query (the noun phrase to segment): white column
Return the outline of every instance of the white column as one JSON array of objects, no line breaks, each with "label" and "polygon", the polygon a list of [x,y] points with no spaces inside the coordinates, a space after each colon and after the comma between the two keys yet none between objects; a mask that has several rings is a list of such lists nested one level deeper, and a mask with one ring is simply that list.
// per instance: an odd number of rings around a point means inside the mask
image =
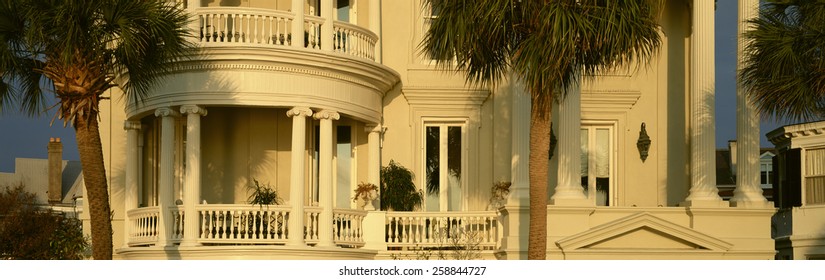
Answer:
[{"label": "white column", "polygon": [[[140,176],[138,168],[139,164],[139,149],[138,144],[139,132],[142,124],[138,121],[130,121],[126,120],[123,125],[127,135],[126,143],[125,176],[125,193],[124,212],[138,207],[138,177]],[[128,214],[124,216],[124,240],[123,247],[128,247],[130,231],[132,230],[130,218]]]},{"label": "white column", "polygon": [[333,224],[332,170],[333,132],[333,121],[337,120],[341,117],[337,112],[325,110],[314,114],[314,118],[320,120],[319,167],[319,203],[322,208],[322,211],[319,216],[319,238],[318,247],[334,247],[333,234],[332,228]]},{"label": "white column", "polygon": [[291,30],[292,34],[291,45],[296,48],[303,49],[304,47],[304,34],[305,30],[304,23],[304,2],[307,0],[292,0],[291,8],[293,15],[292,29]]},{"label": "white column", "polygon": [[507,205],[512,207],[529,206],[529,182],[530,130],[530,124],[531,98],[530,94],[525,88],[522,82],[515,75],[511,76],[512,92],[511,149],[511,185]]},{"label": "white column", "polygon": [[581,184],[581,107],[580,84],[572,85],[563,101],[559,105],[559,119],[557,122],[559,130],[558,135],[558,180],[554,195],[550,198],[550,204],[557,205],[593,205],[594,200],[589,200],[584,194]]},{"label": "white column", "polygon": [[691,53],[690,110],[691,186],[687,200],[683,205],[690,206],[713,207],[724,207],[728,203],[721,200],[716,186],[715,153],[715,123],[714,119],[715,93],[715,71],[714,52],[715,48],[714,35],[714,18],[715,6],[714,1],[708,1],[694,0],[692,18]]},{"label": "white column", "polygon": [[[368,183],[375,185],[380,187],[380,170],[381,166],[380,147],[380,138],[383,128],[380,124],[367,125],[366,130],[368,133],[368,145],[369,149],[368,162]],[[370,204],[365,205],[365,210],[371,210],[380,209],[380,205],[375,205],[381,201],[377,199]]]},{"label": "white column", "polygon": [[320,6],[321,17],[325,20],[321,28],[321,49],[327,51],[332,51],[333,49],[334,28],[333,24],[334,18],[334,11],[333,0],[320,0]]},{"label": "white column", "polygon": [[374,50],[375,60],[378,63],[382,63],[382,35],[381,12],[382,0],[371,0],[369,10],[369,29],[378,36],[378,40],[376,41]]},{"label": "white column", "polygon": [[522,82],[514,75],[510,76],[512,98],[511,111],[511,181],[510,192],[505,205],[500,209],[502,230],[501,249],[506,254],[505,259],[526,259],[529,230],[529,190],[530,124],[531,98],[530,94],[525,88]]},{"label": "white column", "polygon": [[201,165],[200,167],[201,150],[200,146],[201,138],[201,117],[206,116],[207,112],[204,108],[194,105],[185,105],[180,108],[181,113],[187,115],[186,144],[185,153],[186,159],[183,202],[184,210],[184,236],[180,246],[198,246],[197,239],[200,234],[200,216],[196,209],[196,205],[199,204],[201,197]]},{"label": "white column", "polygon": [[[737,160],[736,181],[737,185],[730,205],[738,207],[756,207],[763,208],[772,206],[762,194],[760,175],[759,119],[753,105],[747,97],[747,90],[738,82],[737,87]],[[746,22],[758,16],[759,0],[739,0],[738,5],[737,63],[738,69],[742,69],[745,57],[744,48],[745,42],[744,33],[750,28]]]},{"label": "white column", "polygon": [[290,234],[288,236],[288,245],[295,246],[305,246],[304,234],[304,213],[305,179],[306,175],[304,172],[305,163],[306,129],[306,117],[312,116],[312,112],[309,108],[303,107],[296,107],[286,112],[287,116],[292,118],[292,135],[291,158],[290,191],[290,198],[291,212],[288,225]]},{"label": "white column", "polygon": [[174,218],[168,208],[174,205],[173,198],[174,168],[174,148],[175,126],[175,118],[178,114],[173,109],[166,107],[155,110],[155,117],[162,117],[161,126],[161,135],[158,189],[159,222],[158,233],[158,241],[155,245],[160,247],[173,245],[170,241],[174,220]]}]

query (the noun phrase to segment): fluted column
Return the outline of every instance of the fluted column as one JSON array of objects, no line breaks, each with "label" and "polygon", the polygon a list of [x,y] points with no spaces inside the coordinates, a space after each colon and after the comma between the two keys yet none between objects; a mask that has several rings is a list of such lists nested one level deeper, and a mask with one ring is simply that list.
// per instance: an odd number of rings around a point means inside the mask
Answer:
[{"label": "fluted column", "polygon": [[[762,194],[760,178],[759,118],[753,105],[747,97],[747,89],[740,83],[737,83],[737,154],[736,188],[730,204],[737,207],[773,207]],[[745,57],[744,49],[745,43],[744,33],[750,28],[747,21],[758,17],[759,0],[739,0],[738,5],[737,61],[737,69],[742,70]]]},{"label": "fluted column", "polygon": [[333,191],[332,181],[333,121],[339,119],[340,115],[334,111],[325,110],[314,114],[314,118],[320,120],[319,165],[319,203],[322,208],[322,211],[319,216],[319,238],[318,247],[334,247],[333,234],[332,228],[333,224],[333,199],[332,195]]},{"label": "fluted column", "polygon": [[714,117],[715,95],[715,73],[714,52],[715,48],[714,35],[714,1],[693,0],[692,11],[692,18],[691,52],[690,111],[691,185],[689,194],[684,205],[689,206],[714,207],[721,207],[726,206],[727,202],[722,201],[716,186],[715,153],[715,124]]},{"label": "fluted column", "polygon": [[378,63],[382,63],[382,35],[381,12],[382,0],[371,0],[369,3],[369,29],[379,37],[375,43],[374,56],[375,54],[375,61]]},{"label": "fluted column", "polygon": [[325,20],[321,28],[321,49],[327,51],[333,51],[334,28],[333,24],[334,18],[334,13],[333,0],[320,0],[320,6],[321,17]]},{"label": "fluted column", "polygon": [[174,148],[175,126],[175,117],[179,115],[173,109],[166,107],[155,110],[155,117],[161,117],[161,137],[159,170],[158,189],[159,222],[158,233],[158,241],[155,246],[171,246],[172,244],[170,240],[174,221],[174,218],[168,208],[174,205],[173,198],[174,168]]},{"label": "fluted column", "polygon": [[[139,152],[138,141],[141,124],[139,121],[124,121],[124,128],[126,131],[126,154],[124,175],[125,179],[124,212],[138,207],[138,202]],[[128,214],[124,216],[124,230],[123,247],[128,247],[129,238],[131,227],[131,221]]]},{"label": "fluted column", "polygon": [[525,88],[522,82],[514,76],[511,77],[512,87],[511,146],[511,185],[507,205],[515,207],[522,206],[529,206],[529,182],[530,130],[530,116],[531,100],[530,94]]},{"label": "fluted column", "polygon": [[187,115],[186,144],[185,152],[186,160],[183,201],[184,211],[184,236],[180,246],[195,246],[200,244],[196,243],[200,233],[200,216],[195,207],[199,202],[201,198],[201,168],[200,164],[201,152],[200,146],[201,138],[201,117],[206,116],[207,112],[204,108],[194,105],[183,105],[180,112]]},{"label": "fluted column", "polygon": [[[369,149],[368,162],[368,183],[372,184],[376,186],[380,186],[380,171],[381,165],[380,148],[380,138],[383,128],[380,124],[375,124],[366,126],[366,130],[368,133],[368,145]],[[376,208],[380,209],[380,205],[373,205],[377,202],[380,203],[380,200],[376,199],[372,203],[365,205],[364,210],[375,210]]]},{"label": "fluted column", "polygon": [[592,200],[588,200],[583,191],[581,184],[581,107],[580,84],[572,85],[563,101],[559,105],[559,116],[558,125],[559,131],[557,155],[558,157],[558,182],[554,193],[549,202],[554,205],[590,205],[594,204]]},{"label": "fluted column", "polygon": [[304,34],[305,30],[304,21],[304,2],[307,0],[291,0],[291,10],[293,14],[293,20],[291,32],[292,36],[291,45],[296,48],[303,49],[304,47]]},{"label": "fluted column", "polygon": [[304,174],[306,141],[306,118],[312,115],[313,112],[308,108],[304,107],[296,107],[286,112],[287,116],[292,118],[291,170],[290,177],[290,198],[291,212],[288,225],[290,234],[288,236],[288,245],[297,246],[305,246],[304,231],[304,212],[305,180],[306,174]]}]

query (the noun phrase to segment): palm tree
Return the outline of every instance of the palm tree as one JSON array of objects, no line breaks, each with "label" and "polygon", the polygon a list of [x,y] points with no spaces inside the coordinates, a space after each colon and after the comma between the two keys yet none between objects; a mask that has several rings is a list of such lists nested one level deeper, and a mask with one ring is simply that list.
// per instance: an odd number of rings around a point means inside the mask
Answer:
[{"label": "palm tree", "polygon": [[529,164],[530,229],[528,251],[528,259],[544,259],[546,255],[546,215],[548,175],[547,171],[550,141],[551,103],[563,98],[570,86],[580,82],[581,76],[591,76],[650,58],[660,44],[657,19],[662,0],[630,0],[616,1],[594,0],[563,0],[549,1],[527,0],[518,1],[507,0],[459,1],[428,0],[426,5],[431,5],[435,17],[422,43],[423,53],[438,60],[438,66],[465,72],[467,82],[483,86],[493,85],[510,73],[523,82],[531,95],[530,151]]},{"label": "palm tree", "polygon": [[56,117],[75,128],[90,212],[94,259],[112,259],[112,233],[108,190],[98,127],[100,101],[107,99],[103,94],[114,86],[122,89],[130,102],[138,102],[144,98],[152,86],[159,82],[159,78],[170,71],[176,62],[192,54],[194,49],[187,26],[190,17],[179,7],[169,1],[155,0],[136,1],[132,0],[0,0],[0,76],[0,106],[18,105],[22,111],[34,115],[42,113],[49,104],[44,104],[45,94],[54,94],[58,100]]},{"label": "palm tree", "polygon": [[754,103],[757,110],[762,116],[780,119],[812,120],[825,118],[825,1],[794,0],[769,1],[763,5],[758,18],[749,21],[753,28],[745,33],[746,40],[744,65],[739,75],[742,85],[748,88],[748,96]]}]

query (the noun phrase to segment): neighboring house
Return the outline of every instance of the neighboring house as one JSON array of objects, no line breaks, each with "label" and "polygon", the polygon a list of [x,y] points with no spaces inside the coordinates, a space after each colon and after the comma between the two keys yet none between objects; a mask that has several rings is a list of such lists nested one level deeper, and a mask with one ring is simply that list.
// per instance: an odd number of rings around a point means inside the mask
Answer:
[{"label": "neighboring house", "polygon": [[13,173],[0,172],[0,188],[11,187],[22,185],[26,191],[35,194],[37,203],[68,216],[83,218],[83,194],[84,186],[81,172],[82,168],[79,161],[68,161],[62,159],[62,143],[59,138],[51,138],[47,146],[48,152],[48,159],[15,158],[15,169]]},{"label": "neighboring house", "polygon": [[[444,237],[454,237],[456,232],[472,232],[484,258],[519,259],[526,258],[528,229],[529,94],[517,83],[506,81],[493,88],[469,87],[462,75],[440,70],[417,50],[429,22],[438,16],[419,1],[294,0],[180,1],[195,16],[192,27],[206,55],[184,65],[141,103],[135,105],[112,89],[110,102],[101,104],[101,131],[112,200],[115,259],[385,259],[418,248],[446,248]],[[553,110],[554,132],[558,141],[549,167],[547,259],[773,259],[775,254],[769,221],[775,210],[756,187],[739,189],[748,196],[731,202],[721,200],[715,183],[713,87],[714,10],[712,1],[667,0],[661,19],[662,48],[647,66],[588,79]],[[419,190],[432,181],[437,191],[426,193],[422,208],[412,212],[364,210],[350,198],[359,182],[380,184],[380,168],[392,160],[412,170]],[[284,199],[284,204],[263,207],[247,203],[249,183],[255,180],[273,185]],[[488,211],[493,184],[511,181],[510,194],[501,209]]]},{"label": "neighboring house", "polygon": [[774,215],[772,223],[772,235],[776,241],[777,259],[825,259],[825,163],[825,121],[784,126],[772,131],[767,134],[769,140],[775,145],[777,153],[774,163],[775,176],[773,181],[776,187],[775,201],[779,211]]},{"label": "neighboring house", "polygon": [[[728,141],[728,150],[717,149],[716,154],[716,184],[719,191],[719,195],[725,200],[729,200],[734,196],[733,192],[736,186],[736,168],[737,148],[736,141]],[[773,157],[775,156],[773,148],[760,148],[759,155],[759,178],[760,186],[766,199],[773,202],[773,187],[772,183],[773,177]]]}]

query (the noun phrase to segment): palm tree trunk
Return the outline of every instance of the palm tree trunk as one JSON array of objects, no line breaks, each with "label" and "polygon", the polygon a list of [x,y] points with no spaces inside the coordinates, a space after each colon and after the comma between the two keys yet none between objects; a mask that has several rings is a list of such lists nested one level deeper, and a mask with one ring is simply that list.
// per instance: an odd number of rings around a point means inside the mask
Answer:
[{"label": "palm tree trunk", "polygon": [[546,220],[547,214],[548,160],[549,155],[550,137],[551,107],[552,102],[546,101],[540,103],[539,98],[533,97],[531,108],[530,143],[529,172],[529,206],[530,210],[528,244],[528,259],[533,260],[542,260],[546,258],[547,236]]},{"label": "palm tree trunk", "polygon": [[112,260],[112,238],[111,213],[110,209],[108,189],[97,118],[97,116],[87,118],[90,122],[86,123],[82,119],[78,119],[75,123],[76,137],[87,194],[87,202],[89,207],[91,223],[92,251],[93,258],[97,260]]}]

